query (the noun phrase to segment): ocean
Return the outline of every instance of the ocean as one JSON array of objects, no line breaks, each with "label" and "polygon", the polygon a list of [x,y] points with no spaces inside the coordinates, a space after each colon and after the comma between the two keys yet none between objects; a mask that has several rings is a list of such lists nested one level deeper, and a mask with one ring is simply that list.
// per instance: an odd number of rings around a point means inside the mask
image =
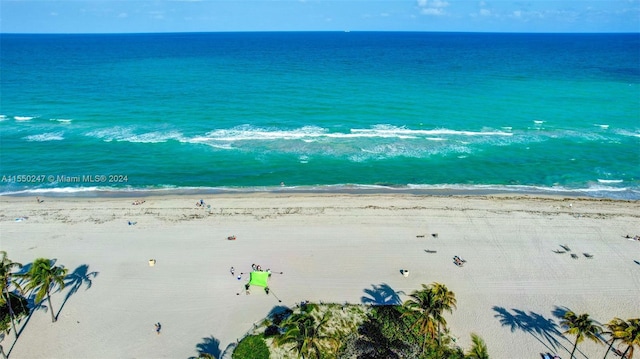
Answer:
[{"label": "ocean", "polygon": [[52,35],[0,34],[0,195],[67,195],[173,193],[202,193],[268,191],[459,193],[530,193],[640,200],[640,34],[532,34],[381,32],[243,32],[213,33]]}]

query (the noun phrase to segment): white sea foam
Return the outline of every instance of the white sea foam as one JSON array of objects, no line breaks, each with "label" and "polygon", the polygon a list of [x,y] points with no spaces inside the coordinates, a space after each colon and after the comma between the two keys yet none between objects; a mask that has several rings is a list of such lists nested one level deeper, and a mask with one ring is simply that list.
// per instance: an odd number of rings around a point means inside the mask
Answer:
[{"label": "white sea foam", "polygon": [[71,124],[72,120],[73,119],[50,119],[50,121],[52,121],[59,122],[57,123],[68,125],[66,124]]},{"label": "white sea foam", "polygon": [[598,179],[596,180],[600,183],[608,184],[606,183],[622,183],[623,181],[624,180],[612,179],[613,180],[607,179]]},{"label": "white sea foam", "polygon": [[24,139],[31,142],[36,142],[55,141],[59,141],[64,139],[63,134],[62,132],[49,132],[51,133],[46,133],[34,135],[27,136],[22,138]]},{"label": "white sea foam", "polygon": [[5,115],[0,114],[0,121],[4,121],[8,120],[8,117]]},{"label": "white sea foam", "polygon": [[202,142],[211,141],[239,141],[262,140],[291,140],[313,138],[328,136],[327,130],[316,126],[308,126],[297,129],[290,130],[270,129],[258,128],[248,125],[244,125],[228,129],[220,129],[209,132],[203,137],[197,139]]},{"label": "white sea foam", "polygon": [[145,143],[158,143],[165,142],[169,140],[174,140],[183,141],[183,137],[182,134],[176,131],[169,131],[165,132],[157,131],[138,134],[134,133],[133,128],[117,127],[92,131],[86,134],[88,136],[97,138],[107,142],[115,141],[120,142]]},{"label": "white sea foam", "polygon": [[437,184],[433,185],[421,184],[393,185],[385,184],[334,184],[330,185],[306,186],[285,186],[225,187],[179,187],[171,185],[160,185],[149,187],[125,187],[121,188],[105,187],[74,187],[29,189],[0,192],[0,196],[5,195],[22,195],[47,194],[66,196],[80,196],[104,193],[116,196],[121,196],[164,194],[238,193],[275,192],[281,191],[290,192],[324,192],[328,193],[349,192],[366,192],[373,193],[398,192],[423,193],[441,195],[462,194],[490,194],[497,193],[553,195],[600,198],[609,198],[631,200],[640,200],[640,191],[627,188],[616,188],[600,185],[593,185],[586,188],[567,188],[559,186],[548,187],[542,186],[510,185],[476,185],[454,184]]},{"label": "white sea foam", "polygon": [[413,138],[421,136],[512,136],[513,133],[501,131],[483,130],[485,131],[468,131],[445,129],[447,128],[428,130],[418,130],[382,125],[378,125],[371,129],[352,129],[351,133],[359,133],[379,135],[384,135],[388,137],[395,137],[404,136]]},{"label": "white sea foam", "polygon": [[14,116],[14,119],[17,121],[27,121],[31,120],[36,117],[28,116]]},{"label": "white sea foam", "polygon": [[122,127],[111,127],[113,128],[101,129],[92,131],[85,134],[88,136],[97,138],[102,140],[106,142],[117,141],[132,136],[132,132],[131,129]]},{"label": "white sea foam", "polygon": [[639,137],[640,139],[640,132],[636,131],[634,132],[627,130],[614,130],[616,135],[631,137]]},{"label": "white sea foam", "polygon": [[380,125],[367,129],[351,129],[347,132],[331,132],[327,129],[315,126],[310,126],[294,129],[285,130],[281,129],[259,128],[247,125],[226,129],[220,129],[209,132],[203,136],[197,136],[186,140],[187,142],[198,143],[223,142],[246,141],[299,140],[310,143],[323,138],[338,139],[371,138],[414,139],[422,138],[438,141],[447,140],[442,136],[512,136],[512,133],[500,131],[461,131],[446,129],[422,130],[415,130],[385,125]]},{"label": "white sea foam", "polygon": [[593,125],[601,128],[604,129],[608,129],[609,127],[609,125],[605,124],[595,124]]},{"label": "white sea foam", "polygon": [[166,142],[169,140],[180,140],[182,137],[181,133],[174,131],[170,131],[168,132],[153,132],[145,133],[137,135],[133,135],[127,138],[121,139],[118,141],[124,141],[142,143],[157,143]]},{"label": "white sea foam", "polygon": [[533,122],[537,125],[543,124],[545,121],[539,120],[534,120]]}]

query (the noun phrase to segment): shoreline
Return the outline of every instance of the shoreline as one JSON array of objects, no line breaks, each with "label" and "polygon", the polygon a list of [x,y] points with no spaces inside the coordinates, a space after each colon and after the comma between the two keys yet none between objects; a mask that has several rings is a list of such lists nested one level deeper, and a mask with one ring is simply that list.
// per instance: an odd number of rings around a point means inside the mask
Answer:
[{"label": "shoreline", "polygon": [[[13,358],[39,358],[188,357],[197,354],[197,345],[212,338],[221,353],[275,308],[282,305],[290,307],[303,300],[328,303],[367,303],[380,287],[391,288],[401,301],[422,284],[441,282],[456,294],[459,308],[446,317],[452,332],[465,350],[470,345],[469,333],[476,332],[486,341],[492,358],[532,356],[551,351],[567,358],[573,337],[562,335],[555,312],[559,307],[590,315],[603,324],[616,316],[626,319],[634,316],[640,277],[640,242],[624,239],[623,235],[640,235],[640,202],[603,199],[496,195],[488,196],[420,196],[404,194],[373,194],[245,193],[236,194],[152,196],[139,198],[145,203],[133,205],[134,197],[42,197],[44,202],[38,204],[33,196],[0,196],[1,245],[12,260],[26,265],[39,257],[54,258],[72,273],[96,273],[90,288],[84,282],[73,294],[70,287],[52,295],[53,309],[60,312],[58,322],[52,323],[46,310],[35,310],[11,352]],[[252,262],[284,274],[272,276],[269,286],[282,302],[259,291],[242,296],[243,281],[228,273],[232,265],[239,272],[249,272]],[[521,320],[547,324],[531,331],[512,329],[502,321],[510,314]],[[584,341],[578,348],[588,357],[602,357],[606,348]],[[552,252],[561,245],[569,246],[579,258]],[[458,255],[467,261],[463,267],[456,267],[451,258]],[[162,335],[156,335],[153,324],[162,322]],[[6,349],[12,346],[12,333],[2,343]],[[405,277],[398,271],[407,268],[412,275]],[[195,206],[203,198],[205,207]]]},{"label": "shoreline", "polygon": [[362,185],[348,184],[344,185],[292,186],[281,185],[268,187],[264,186],[248,187],[175,187],[141,188],[97,187],[73,187],[37,189],[4,192],[0,193],[0,198],[7,197],[30,197],[35,196],[65,198],[111,198],[183,196],[226,195],[261,194],[288,195],[292,194],[309,195],[321,194],[332,195],[375,195],[380,194],[446,197],[453,196],[513,196],[599,199],[607,200],[634,201],[640,200],[640,192],[629,189],[573,189],[531,186],[504,186],[482,185],[473,186],[451,185],[428,186],[418,185]]}]

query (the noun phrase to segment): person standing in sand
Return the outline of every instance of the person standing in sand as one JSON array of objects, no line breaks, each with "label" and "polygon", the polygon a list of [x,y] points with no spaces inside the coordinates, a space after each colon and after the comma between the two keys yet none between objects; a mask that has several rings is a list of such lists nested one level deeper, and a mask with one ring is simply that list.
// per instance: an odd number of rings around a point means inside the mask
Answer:
[{"label": "person standing in sand", "polygon": [[161,326],[160,322],[159,322],[155,324],[155,329],[158,335],[159,335],[161,330]]}]

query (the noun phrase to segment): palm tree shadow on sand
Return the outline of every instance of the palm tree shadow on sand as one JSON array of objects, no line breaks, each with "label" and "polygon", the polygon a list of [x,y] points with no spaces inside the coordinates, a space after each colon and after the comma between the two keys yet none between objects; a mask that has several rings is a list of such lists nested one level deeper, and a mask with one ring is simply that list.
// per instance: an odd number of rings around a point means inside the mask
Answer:
[{"label": "palm tree shadow on sand", "polygon": [[191,357],[190,359],[209,358],[221,358],[220,341],[211,335],[210,337],[202,338],[202,342],[196,345],[196,350],[199,356],[195,357]]},{"label": "palm tree shadow on sand", "polygon": [[[563,320],[566,313],[572,310],[568,309],[570,308],[556,306],[552,312],[553,315],[559,320]],[[575,357],[577,357],[577,353],[588,359],[589,357],[583,353],[580,349],[581,348],[577,348]],[[606,343],[606,341],[604,337],[600,335],[600,337],[599,335],[601,341]],[[574,345],[573,344],[570,340],[563,336],[564,339],[568,341],[570,345]],[[600,325],[602,324],[600,323],[596,323]],[[570,352],[569,348],[567,351]]]},{"label": "palm tree shadow on sand", "polygon": [[[22,334],[34,313],[38,311],[43,311],[46,313],[49,309],[44,300],[39,303],[35,302],[36,295],[34,291],[22,294],[27,301],[27,305],[29,309],[30,307],[29,313],[26,317],[18,322],[20,324],[20,328],[17,328],[17,332],[13,342],[6,354],[10,356],[12,351],[20,336]],[[24,275],[28,273],[33,265],[33,261],[23,266],[16,274],[19,275]],[[19,278],[18,281],[19,285],[23,287],[27,284],[28,280],[24,278]],[[55,263],[55,259],[51,261]]]},{"label": "palm tree shadow on sand", "polygon": [[7,353],[8,358],[10,356],[12,351],[20,336],[26,327],[32,317],[36,311],[44,311],[45,313],[50,310],[48,306],[43,301],[38,305],[35,300],[36,294],[34,293],[30,293],[24,297],[26,298],[28,304],[26,305],[31,309],[28,315],[24,319],[19,322],[20,326],[17,330],[18,331],[17,335],[14,339],[14,341],[10,347]]},{"label": "palm tree shadow on sand", "polygon": [[383,283],[379,285],[373,284],[371,289],[363,289],[366,295],[361,297],[361,301],[363,304],[382,305],[398,305],[402,304],[399,294],[404,294],[400,291],[396,291],[387,284]]},{"label": "palm tree shadow on sand", "polygon": [[502,326],[509,327],[511,331],[521,330],[532,335],[535,338],[550,351],[557,352],[559,347],[565,350],[569,350],[556,338],[560,338],[567,340],[562,333],[554,320],[543,316],[534,312],[527,313],[521,310],[515,309],[508,310],[502,307],[494,306],[492,309],[497,313],[493,316],[498,318]]},{"label": "palm tree shadow on sand", "polygon": [[[27,305],[30,309],[29,313],[25,319],[21,320],[22,324],[18,330],[17,337],[21,335],[34,313],[38,311],[42,311],[46,313],[49,309],[44,300],[37,304],[35,300],[36,296],[36,292],[31,291],[27,293],[24,293],[24,297],[27,301]],[[17,274],[20,275],[24,275],[30,271],[34,263],[25,264]],[[20,278],[18,281],[21,286],[23,287],[27,284],[28,280],[24,278]],[[55,263],[55,258],[51,263]],[[12,345],[11,349],[14,347]],[[10,349],[9,355],[11,351]]]},{"label": "palm tree shadow on sand", "polygon": [[86,286],[86,290],[90,289],[92,285],[92,280],[98,276],[98,272],[89,272],[89,266],[86,264],[82,264],[75,269],[72,273],[68,274],[65,278],[65,288],[69,289],[65,298],[56,316],[56,318],[58,317],[70,297],[77,293],[83,286]]}]

